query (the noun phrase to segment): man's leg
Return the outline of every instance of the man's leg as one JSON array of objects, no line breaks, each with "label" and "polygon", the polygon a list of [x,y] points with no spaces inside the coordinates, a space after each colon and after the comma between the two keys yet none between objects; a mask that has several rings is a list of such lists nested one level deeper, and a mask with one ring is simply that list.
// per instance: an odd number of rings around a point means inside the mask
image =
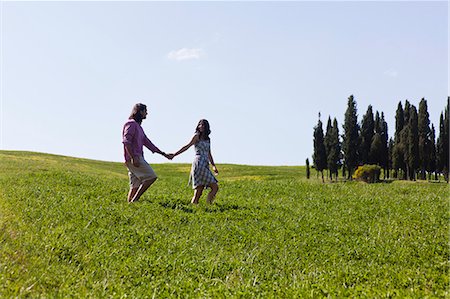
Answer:
[{"label": "man's leg", "polygon": [[155,182],[157,178],[153,178],[148,180],[143,181],[132,198],[131,202],[135,202],[139,200],[139,199],[146,190]]},{"label": "man's leg", "polygon": [[133,198],[138,190],[138,187],[135,188],[131,187],[130,188],[128,195],[128,202],[131,202]]},{"label": "man's leg", "polygon": [[129,174],[130,184],[130,189],[128,195],[128,202],[130,203],[138,190],[141,183],[137,177],[130,171],[130,168],[128,164],[127,166],[129,169],[128,176]]}]

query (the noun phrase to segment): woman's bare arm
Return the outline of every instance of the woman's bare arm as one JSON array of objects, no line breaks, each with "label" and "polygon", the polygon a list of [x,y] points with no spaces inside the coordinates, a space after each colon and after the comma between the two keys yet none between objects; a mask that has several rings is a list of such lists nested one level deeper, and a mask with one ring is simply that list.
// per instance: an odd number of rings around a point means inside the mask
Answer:
[{"label": "woman's bare arm", "polygon": [[184,146],[174,154],[173,153],[173,157],[174,157],[184,152],[188,149],[193,145],[198,142],[199,138],[198,134],[194,135],[190,142]]}]

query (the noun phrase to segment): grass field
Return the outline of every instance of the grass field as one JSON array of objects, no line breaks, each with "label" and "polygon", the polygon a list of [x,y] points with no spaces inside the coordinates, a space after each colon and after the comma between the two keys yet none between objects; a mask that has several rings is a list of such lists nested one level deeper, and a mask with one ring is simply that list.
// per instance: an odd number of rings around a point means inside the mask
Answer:
[{"label": "grass field", "polygon": [[323,183],[316,179],[306,180],[303,167],[266,167],[231,165],[219,165],[219,192],[215,203],[208,207],[203,196],[198,206],[189,205],[193,190],[187,186],[190,165],[170,163],[153,165],[160,178],[137,204],[128,205],[126,201],[128,182],[126,170],[121,163],[113,163],[26,152],[0,151],[0,298],[20,297],[163,298],[170,297],[193,298],[316,298],[320,297],[407,298],[449,298],[449,185],[444,183],[404,182],[369,184],[355,182]]}]

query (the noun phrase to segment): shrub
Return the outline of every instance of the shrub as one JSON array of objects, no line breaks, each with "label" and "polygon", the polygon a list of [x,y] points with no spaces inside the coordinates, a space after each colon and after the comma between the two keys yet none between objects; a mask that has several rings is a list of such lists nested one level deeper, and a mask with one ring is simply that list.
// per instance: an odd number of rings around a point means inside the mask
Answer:
[{"label": "shrub", "polygon": [[377,165],[362,165],[357,168],[353,176],[354,179],[363,181],[369,183],[373,183],[378,182],[381,180],[379,179],[381,172],[381,167]]}]

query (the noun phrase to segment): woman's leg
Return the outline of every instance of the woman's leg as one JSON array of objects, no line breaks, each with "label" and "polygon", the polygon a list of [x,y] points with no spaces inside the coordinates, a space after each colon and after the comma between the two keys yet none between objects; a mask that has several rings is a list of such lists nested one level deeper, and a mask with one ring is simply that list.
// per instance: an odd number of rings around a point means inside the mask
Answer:
[{"label": "woman's leg", "polygon": [[211,190],[208,195],[207,200],[207,201],[210,205],[213,201],[217,193],[219,188],[217,183],[212,183],[208,186],[212,189]]},{"label": "woman's leg", "polygon": [[194,195],[191,201],[192,204],[198,204],[199,199],[202,194],[204,187],[205,186],[199,186],[195,188]]}]

